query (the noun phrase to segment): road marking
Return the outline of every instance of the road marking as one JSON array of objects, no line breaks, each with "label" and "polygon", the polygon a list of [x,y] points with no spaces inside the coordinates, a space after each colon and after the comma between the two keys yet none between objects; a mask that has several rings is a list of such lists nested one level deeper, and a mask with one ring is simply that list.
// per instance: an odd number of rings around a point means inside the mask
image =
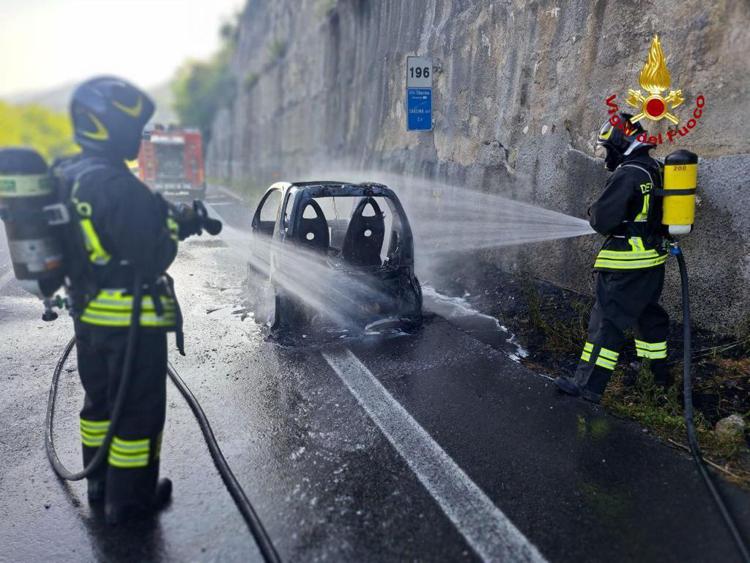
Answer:
[{"label": "road marking", "polygon": [[229,196],[230,197],[243,203],[244,203],[244,199],[233,191],[225,187],[221,186],[216,186],[216,189],[225,195]]},{"label": "road marking", "polygon": [[234,201],[213,201],[209,203],[211,204],[210,205],[214,207],[219,206],[227,206],[232,205],[230,206],[235,206],[238,204]]},{"label": "road marking", "polygon": [[0,291],[4,290],[6,286],[14,277],[13,269],[11,268],[10,270],[1,276],[0,277]]},{"label": "road marking", "polygon": [[348,348],[334,351],[323,351],[322,355],[393,446],[403,458],[452,523],[481,558],[486,561],[503,561],[546,562],[545,558],[537,549],[431,437],[407,411],[382,385],[361,361]]}]

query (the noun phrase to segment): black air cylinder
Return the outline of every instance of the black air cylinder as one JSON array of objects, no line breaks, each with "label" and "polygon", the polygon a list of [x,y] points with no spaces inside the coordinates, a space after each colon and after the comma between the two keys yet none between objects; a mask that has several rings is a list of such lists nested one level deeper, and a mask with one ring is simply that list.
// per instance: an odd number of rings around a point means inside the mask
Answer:
[{"label": "black air cylinder", "polygon": [[30,148],[9,148],[0,150],[0,216],[4,222],[11,259],[15,275],[25,289],[40,297],[49,297],[59,288],[63,280],[63,259],[62,244],[57,233],[50,226],[45,207],[57,203],[54,184],[47,165],[39,153]]}]

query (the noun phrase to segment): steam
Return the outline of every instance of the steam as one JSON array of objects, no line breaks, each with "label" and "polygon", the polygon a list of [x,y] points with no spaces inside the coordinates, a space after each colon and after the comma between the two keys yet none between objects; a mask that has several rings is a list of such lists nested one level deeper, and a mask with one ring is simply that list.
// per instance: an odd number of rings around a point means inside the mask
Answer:
[{"label": "steam", "polygon": [[[594,233],[586,221],[568,215],[497,195],[478,192],[426,179],[373,171],[339,171],[334,174],[330,172],[319,176],[344,178],[352,182],[380,182],[394,189],[402,202],[414,233],[415,255],[420,261],[426,258],[432,266],[460,252],[576,237]],[[371,284],[364,278],[333,267],[331,257],[304,248],[296,244],[282,243],[270,237],[251,234],[226,226],[223,237],[233,255],[242,262],[246,262],[265,279],[272,278],[277,286],[323,317],[341,327],[350,327],[363,311],[375,312],[373,304],[389,300],[375,284]],[[274,295],[268,294],[259,298],[268,302]]]},{"label": "steam", "polygon": [[[251,283],[257,284],[259,280],[267,280],[272,277],[274,281],[282,290],[314,311],[325,320],[343,328],[353,326],[358,315],[365,311],[372,311],[373,304],[386,301],[389,297],[382,293],[376,285],[367,283],[366,279],[335,268],[326,256],[295,244],[286,244],[265,235],[255,235],[225,226],[222,236],[232,256],[241,262],[245,262],[259,274]],[[273,294],[258,295],[259,300],[271,301]],[[213,208],[210,214],[218,215]],[[261,286],[253,290],[263,290]],[[262,307],[268,303],[258,303]]]}]

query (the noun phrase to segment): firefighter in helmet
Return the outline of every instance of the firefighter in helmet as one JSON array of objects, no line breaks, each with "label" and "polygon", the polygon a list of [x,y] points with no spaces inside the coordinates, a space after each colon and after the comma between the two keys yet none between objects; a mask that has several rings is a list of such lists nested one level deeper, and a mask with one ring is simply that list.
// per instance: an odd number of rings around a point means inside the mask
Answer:
[{"label": "firefighter in helmet", "polygon": [[79,375],[86,394],[80,416],[80,428],[84,465],[88,465],[105,439],[125,360],[133,300],[134,279],[141,278],[143,295],[140,326],[133,356],[131,377],[126,399],[107,454],[107,461],[88,478],[88,498],[91,503],[104,503],[106,521],[115,524],[139,514],[154,511],[168,503],[173,485],[168,479],[158,480],[160,452],[166,407],[167,332],[180,330],[180,315],[173,288],[166,271],[176,256],[179,240],[200,231],[195,223],[176,221],[163,200],[131,174],[125,162],[137,156],[144,127],[156,109],[147,95],[129,83],[116,77],[98,77],[85,82],[75,90],[70,107],[76,142],[83,149],[79,155],[56,163],[54,170],[74,211],[74,230],[78,233],[79,251],[69,278],[69,292],[73,307]]},{"label": "firefighter in helmet", "polygon": [[642,360],[648,360],[656,384],[665,388],[671,385],[670,374],[666,364],[669,317],[659,303],[663,286],[667,256],[664,228],[661,224],[661,199],[657,193],[662,189],[660,164],[648,154],[654,145],[639,141],[637,137],[644,132],[640,124],[631,123],[629,114],[621,113],[604,123],[599,132],[597,144],[605,150],[605,168],[612,172],[600,197],[589,209],[591,227],[607,238],[595,259],[596,283],[596,300],[590,316],[588,335],[575,375],[559,377],[554,382],[562,392],[599,403],[615,367],[628,330],[634,330],[636,354]]}]

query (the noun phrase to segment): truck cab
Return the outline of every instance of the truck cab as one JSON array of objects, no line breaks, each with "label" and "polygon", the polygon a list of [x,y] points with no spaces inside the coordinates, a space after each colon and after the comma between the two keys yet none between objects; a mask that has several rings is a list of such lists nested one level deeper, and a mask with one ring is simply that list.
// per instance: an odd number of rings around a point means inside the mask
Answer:
[{"label": "truck cab", "polygon": [[171,201],[183,201],[197,199],[204,199],[206,190],[203,156],[202,137],[199,130],[155,125],[154,128],[146,131],[142,140],[138,158],[138,177],[152,189]]}]

